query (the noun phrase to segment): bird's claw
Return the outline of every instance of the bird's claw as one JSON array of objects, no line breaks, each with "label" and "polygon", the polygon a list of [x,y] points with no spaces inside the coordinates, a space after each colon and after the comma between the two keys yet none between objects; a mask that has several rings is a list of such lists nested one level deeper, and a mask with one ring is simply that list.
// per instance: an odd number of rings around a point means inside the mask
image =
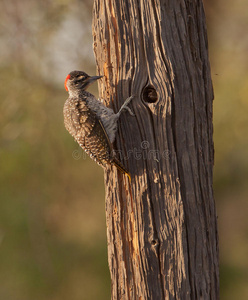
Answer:
[{"label": "bird's claw", "polygon": [[129,107],[124,107],[123,109],[127,110],[131,116],[135,116],[135,115]]}]

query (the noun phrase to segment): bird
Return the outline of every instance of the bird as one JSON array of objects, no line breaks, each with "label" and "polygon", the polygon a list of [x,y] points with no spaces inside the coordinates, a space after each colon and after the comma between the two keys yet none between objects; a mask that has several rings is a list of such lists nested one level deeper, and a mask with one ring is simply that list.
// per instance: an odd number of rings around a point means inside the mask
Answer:
[{"label": "bird", "polygon": [[92,94],[87,91],[86,90],[90,84],[102,78],[104,76],[90,76],[84,72],[75,70],[69,73],[66,78],[64,83],[66,91],[70,94],[64,105],[63,111],[65,128],[73,136],[75,140],[86,153],[97,163],[104,168],[108,165],[113,165],[120,171],[131,179],[131,175],[130,174],[119,160],[115,157],[113,149],[113,143],[116,137],[117,127],[117,123],[122,113],[126,110],[133,116],[134,115],[128,105],[135,96],[129,96],[116,114],[113,109],[107,107]]}]

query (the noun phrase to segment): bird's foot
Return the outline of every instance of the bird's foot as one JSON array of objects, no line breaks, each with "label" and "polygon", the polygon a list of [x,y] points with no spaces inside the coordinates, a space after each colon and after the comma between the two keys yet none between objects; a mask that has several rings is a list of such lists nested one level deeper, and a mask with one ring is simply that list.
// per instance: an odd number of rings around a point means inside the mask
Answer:
[{"label": "bird's foot", "polygon": [[123,110],[127,110],[131,116],[135,116],[135,115],[132,111],[128,106],[128,105],[130,102],[135,96],[133,95],[129,97],[128,97],[125,101],[123,105],[121,107],[118,113],[119,116],[123,111]]}]

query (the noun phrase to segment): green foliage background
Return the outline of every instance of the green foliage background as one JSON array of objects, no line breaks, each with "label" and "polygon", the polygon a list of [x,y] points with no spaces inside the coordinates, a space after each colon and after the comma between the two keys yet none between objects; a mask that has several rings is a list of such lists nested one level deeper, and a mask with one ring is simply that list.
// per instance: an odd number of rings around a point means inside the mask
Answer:
[{"label": "green foliage background", "polygon": [[[67,94],[63,88],[63,82],[67,73],[74,69],[82,69],[92,74],[96,73],[92,51],[91,20],[92,1],[60,0],[53,1],[1,0],[0,25],[0,206],[0,300],[27,300],[32,299],[61,300],[110,299],[110,282],[107,261],[103,175],[103,170],[88,159],[64,129],[62,111]],[[204,2],[207,16],[212,76],[215,91],[214,112],[215,169],[214,187],[219,219],[221,278],[221,299],[248,299],[248,226],[247,217],[248,141],[247,137],[248,119],[248,38],[247,34],[248,8],[245,0],[232,1],[228,0],[209,1]]]}]

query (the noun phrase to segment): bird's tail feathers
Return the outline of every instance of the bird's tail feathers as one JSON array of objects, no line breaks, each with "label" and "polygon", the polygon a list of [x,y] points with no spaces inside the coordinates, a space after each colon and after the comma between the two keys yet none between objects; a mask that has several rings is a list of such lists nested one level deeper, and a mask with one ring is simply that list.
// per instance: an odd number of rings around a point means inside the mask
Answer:
[{"label": "bird's tail feathers", "polygon": [[127,175],[131,183],[131,176],[130,174],[125,168],[120,161],[115,158],[113,158],[113,163],[119,171],[123,172],[122,173]]}]

